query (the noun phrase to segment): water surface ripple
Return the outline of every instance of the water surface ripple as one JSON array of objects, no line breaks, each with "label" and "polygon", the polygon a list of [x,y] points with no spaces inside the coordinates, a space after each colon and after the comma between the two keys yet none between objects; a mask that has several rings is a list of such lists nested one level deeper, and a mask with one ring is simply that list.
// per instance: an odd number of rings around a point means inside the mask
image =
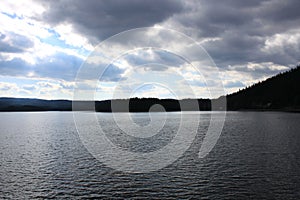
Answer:
[{"label": "water surface ripple", "polygon": [[[210,113],[202,113],[201,123],[196,138],[192,145],[184,155],[171,165],[156,172],[141,174],[130,174],[116,171],[104,165],[91,156],[79,140],[71,112],[21,113],[0,113],[0,199],[44,199],[61,199],[65,198],[72,199],[88,198],[119,199],[129,198],[134,199],[192,199],[196,198],[211,199],[300,199],[300,114],[272,112],[228,112],[223,132],[218,142],[210,154],[203,159],[197,158],[202,139],[209,123]],[[124,137],[118,128],[111,125],[109,114],[98,113],[98,118],[102,126],[111,134],[112,140],[127,150],[138,151],[142,150],[153,151],[170,141],[174,135],[173,129],[177,128],[175,123],[168,124],[168,131],[151,139],[155,140],[160,139],[149,148],[147,142],[134,141],[128,136],[128,143],[121,143],[120,138]],[[147,114],[139,114],[136,120],[146,124],[149,119]],[[175,119],[180,114],[173,113]]]}]

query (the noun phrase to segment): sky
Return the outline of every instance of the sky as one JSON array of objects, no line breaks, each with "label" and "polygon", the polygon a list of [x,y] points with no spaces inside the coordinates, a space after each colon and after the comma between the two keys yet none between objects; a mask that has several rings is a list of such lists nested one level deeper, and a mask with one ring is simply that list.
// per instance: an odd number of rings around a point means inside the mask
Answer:
[{"label": "sky", "polygon": [[[254,0],[250,1],[232,0],[219,1],[215,0],[164,0],[160,1],[146,0],[86,0],[66,0],[48,1],[20,0],[16,1],[2,0],[0,4],[0,96],[51,99],[74,99],[74,89],[80,93],[79,99],[90,98],[89,93],[96,99],[124,98],[132,97],[187,98],[213,98],[223,93],[213,92],[221,88],[226,95],[257,82],[294,67],[300,63],[300,0]],[[188,43],[183,38],[191,38],[195,44]],[[150,40],[155,40],[155,48],[148,44]]]}]

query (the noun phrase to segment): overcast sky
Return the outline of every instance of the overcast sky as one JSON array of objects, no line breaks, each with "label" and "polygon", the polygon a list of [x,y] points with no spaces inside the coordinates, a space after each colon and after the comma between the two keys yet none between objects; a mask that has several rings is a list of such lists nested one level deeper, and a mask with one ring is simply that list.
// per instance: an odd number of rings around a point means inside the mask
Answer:
[{"label": "overcast sky", "polygon": [[[28,97],[50,99],[72,99],[76,76],[83,63],[88,60],[95,65],[103,60],[113,58],[105,52],[97,53],[98,59],[91,59],[96,46],[114,35],[127,30],[144,27],[150,27],[149,33],[165,46],[172,46],[167,52],[162,49],[136,49],[129,54],[115,61],[106,71],[96,89],[89,82],[89,77],[84,80],[85,85],[84,89],[96,91],[96,99],[105,99],[115,97],[127,97],[120,94],[124,92],[133,96],[169,98],[183,98],[194,97],[203,98],[212,97],[209,88],[215,74],[210,73],[212,66],[197,61],[189,60],[189,62],[201,69],[199,73],[193,70],[181,57],[170,50],[181,50],[192,55],[197,53],[191,48],[187,51],[187,44],[177,37],[151,31],[151,27],[165,28],[180,32],[191,38],[204,48],[215,64],[218,70],[226,93],[230,93],[300,64],[300,0],[253,0],[249,1],[235,0],[207,0],[191,1],[163,0],[159,1],[151,0],[76,0],[38,1],[27,0],[19,1],[1,0],[0,8],[0,96],[13,97]],[[114,55],[122,49],[130,49],[127,39],[112,43],[111,49],[115,48]],[[147,42],[143,35],[130,35],[142,44]],[[193,90],[193,96],[186,89],[186,83]],[[171,85],[176,90],[170,90]]]}]

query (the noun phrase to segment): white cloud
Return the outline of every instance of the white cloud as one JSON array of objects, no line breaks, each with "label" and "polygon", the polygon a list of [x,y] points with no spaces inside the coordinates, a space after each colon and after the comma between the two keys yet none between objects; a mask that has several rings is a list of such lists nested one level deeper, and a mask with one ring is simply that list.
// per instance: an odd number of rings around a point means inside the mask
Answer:
[{"label": "white cloud", "polygon": [[0,82],[0,90],[3,91],[8,91],[17,89],[17,85],[14,83]]},{"label": "white cloud", "polygon": [[77,33],[76,32],[72,26],[72,24],[60,24],[56,26],[55,25],[54,30],[61,36],[58,38],[66,42],[66,44],[68,44],[78,48],[84,48],[89,51],[92,51],[94,48],[89,42],[87,38]]},{"label": "white cloud", "polygon": [[290,50],[294,50],[295,52],[299,52],[300,50],[300,29],[297,29],[293,30],[289,30],[286,32],[281,33],[277,33],[271,36],[267,37],[265,44],[261,50],[267,53],[278,53],[284,54],[286,49],[289,48]]}]

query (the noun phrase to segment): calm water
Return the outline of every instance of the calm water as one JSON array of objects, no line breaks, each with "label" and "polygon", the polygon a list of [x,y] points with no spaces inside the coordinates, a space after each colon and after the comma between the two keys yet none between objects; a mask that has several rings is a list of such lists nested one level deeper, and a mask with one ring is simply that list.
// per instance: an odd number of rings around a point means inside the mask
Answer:
[{"label": "calm water", "polygon": [[[197,158],[202,139],[209,122],[210,114],[204,112],[197,135],[191,146],[182,157],[172,164],[158,171],[144,174],[139,173],[133,174],[116,171],[106,166],[94,158],[81,143],[74,124],[72,113],[64,112],[48,112],[46,113],[0,113],[0,198],[24,198],[28,199],[37,198],[72,198],[112,198],[121,199],[125,198],[138,199],[148,198],[159,199],[171,199],[175,198],[186,199],[200,198],[210,199],[300,199],[300,114],[290,113],[262,112],[228,112],[222,134],[214,148],[208,156],[203,159]],[[173,113],[162,134],[152,137],[146,142],[137,140],[132,137],[125,137],[123,133],[112,124],[111,114],[97,114],[99,122],[108,133],[109,138],[122,148],[132,151],[155,151],[168,143],[174,136],[174,130],[178,128],[178,113]],[[149,118],[147,114],[131,114],[135,122],[143,126],[149,124]],[[194,115],[200,113],[189,113],[191,121]]]}]

